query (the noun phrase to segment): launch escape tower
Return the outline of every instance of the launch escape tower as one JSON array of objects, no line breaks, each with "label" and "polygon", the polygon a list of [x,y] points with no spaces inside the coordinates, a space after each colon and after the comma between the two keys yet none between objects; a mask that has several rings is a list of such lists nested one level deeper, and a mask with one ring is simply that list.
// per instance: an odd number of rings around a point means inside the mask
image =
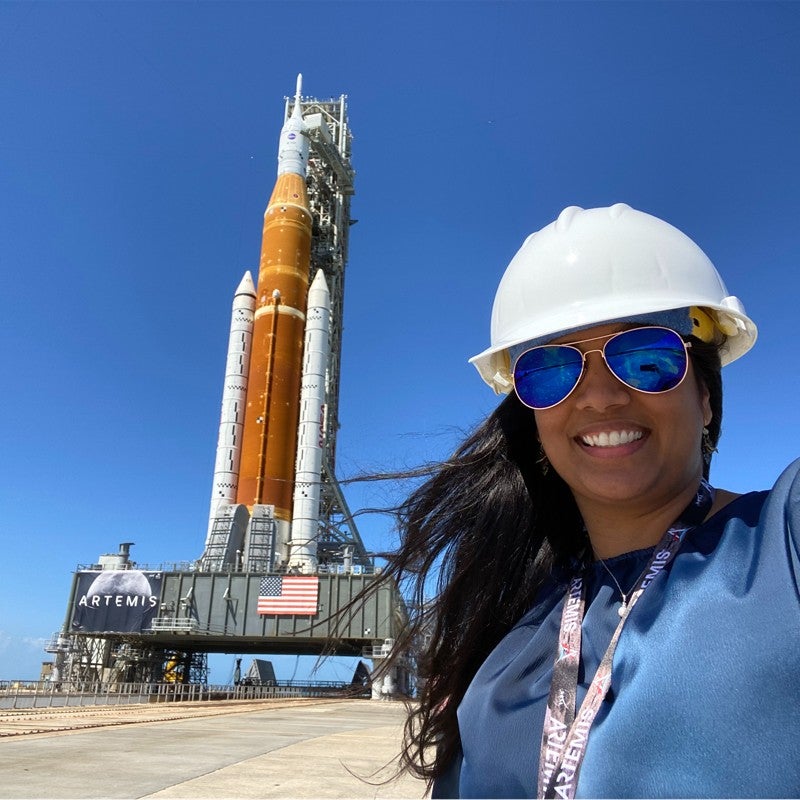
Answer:
[{"label": "launch escape tower", "polygon": [[[229,465],[220,483],[227,497],[213,501],[204,552],[198,560],[179,565],[138,566],[130,560],[128,542],[116,554],[101,556],[98,563],[77,568],[63,628],[46,650],[56,655],[53,679],[78,684],[146,681],[206,682],[208,652],[364,655],[379,661],[391,654],[393,643],[407,620],[407,610],[396,586],[384,582],[365,602],[350,608],[350,601],[380,574],[364,546],[335,475],[344,289],[354,174],[350,162],[352,138],[347,117],[346,96],[328,100],[301,97],[299,78],[297,94],[286,100],[279,161],[279,177],[266,214],[257,311],[254,285],[247,272],[235,295],[231,334],[226,383],[231,385],[231,363],[241,371],[232,381],[239,395],[223,402],[217,462]],[[310,251],[308,259],[308,310],[287,309],[296,317],[307,318],[304,351],[307,356],[324,338],[324,367],[317,371],[325,379],[314,424],[318,467],[314,481],[311,555],[294,562],[289,554],[309,552],[278,531],[282,523],[272,505],[235,499],[238,459],[229,443],[241,441],[244,397],[250,405],[247,366],[253,317],[269,315],[274,340],[288,294],[262,284],[268,263],[269,217],[276,211],[285,212],[304,184],[308,203],[297,200],[298,214],[310,212]],[[384,695],[408,690],[408,668],[402,661],[382,678]],[[279,191],[286,172],[302,175],[300,189],[294,176],[294,194]],[[311,484],[298,463],[295,474],[296,492]],[[315,381],[304,358],[303,387]],[[300,410],[298,462],[303,445],[303,414]],[[290,236],[299,225],[283,222]],[[276,252],[301,250],[292,243]],[[308,158],[296,143],[299,135]],[[302,173],[292,165],[303,161]]]}]

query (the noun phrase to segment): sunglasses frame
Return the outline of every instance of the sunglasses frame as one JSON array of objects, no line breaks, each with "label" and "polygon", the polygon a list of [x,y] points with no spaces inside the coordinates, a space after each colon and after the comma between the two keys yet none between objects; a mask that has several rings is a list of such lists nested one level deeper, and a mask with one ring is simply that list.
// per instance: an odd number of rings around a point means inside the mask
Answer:
[{"label": "sunglasses frame", "polygon": [[[610,374],[624,386],[629,389],[644,394],[652,395],[665,394],[679,387],[685,379],[689,371],[689,350],[691,343],[684,340],[682,336],[675,330],[662,326],[639,326],[614,333],[575,341],[567,343],[552,343],[540,345],[528,349],[519,354],[515,360],[511,373],[515,393],[520,401],[527,407],[535,411],[543,411],[553,408],[562,403],[577,389],[584,377],[587,367],[587,356],[592,353],[600,353],[606,368]],[[686,361],[683,374],[676,384],[667,389],[655,391],[651,391],[631,386],[619,377],[608,364],[605,353],[605,349],[609,343],[621,335],[641,330],[668,331],[676,336],[683,345]],[[575,351],[581,355],[581,369],[575,384],[563,398],[548,406],[532,406],[523,399],[517,389],[516,372],[517,365],[522,357],[535,350],[539,350],[551,347],[567,348]],[[601,348],[594,348],[586,351],[579,349],[576,345],[588,343],[602,339],[607,339]]]}]

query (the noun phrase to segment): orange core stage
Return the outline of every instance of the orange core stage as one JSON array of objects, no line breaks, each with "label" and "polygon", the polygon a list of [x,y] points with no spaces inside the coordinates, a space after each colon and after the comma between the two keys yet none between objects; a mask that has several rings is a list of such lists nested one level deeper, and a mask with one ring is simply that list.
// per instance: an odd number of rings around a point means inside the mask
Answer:
[{"label": "orange core stage", "polygon": [[291,517],[307,295],[309,280],[312,221],[304,176],[293,173],[283,173],[278,178],[265,214],[245,415],[237,501],[251,508],[256,504],[274,505],[276,518],[290,522]]}]

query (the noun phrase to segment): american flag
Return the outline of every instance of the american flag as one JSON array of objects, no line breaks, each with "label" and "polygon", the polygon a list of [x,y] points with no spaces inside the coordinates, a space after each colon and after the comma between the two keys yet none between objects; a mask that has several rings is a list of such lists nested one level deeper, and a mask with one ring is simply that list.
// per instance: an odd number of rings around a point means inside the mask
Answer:
[{"label": "american flag", "polygon": [[257,613],[261,615],[316,615],[318,608],[319,580],[318,576],[278,576],[274,575],[265,577],[260,582],[257,606]]}]

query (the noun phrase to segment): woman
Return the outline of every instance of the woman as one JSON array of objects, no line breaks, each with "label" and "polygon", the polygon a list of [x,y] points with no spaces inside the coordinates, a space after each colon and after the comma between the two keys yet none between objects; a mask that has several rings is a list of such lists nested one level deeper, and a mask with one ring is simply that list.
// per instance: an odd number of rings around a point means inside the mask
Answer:
[{"label": "woman", "polygon": [[527,239],[500,282],[492,315],[492,346],[472,360],[486,383],[508,396],[446,463],[437,466],[401,509],[402,543],[388,570],[399,581],[411,580],[420,608],[437,570],[439,589],[412,633],[426,635],[420,658],[420,703],[407,724],[405,758],[411,768],[434,782],[433,797],[799,796],[800,740],[798,589],[800,582],[800,482],[795,464],[770,491],[739,496],[706,483],[723,415],[720,367],[744,354],[754,343],[757,329],[704,254],[688,237],[661,220],[621,204],[602,209],[567,208],[555,222]]}]

